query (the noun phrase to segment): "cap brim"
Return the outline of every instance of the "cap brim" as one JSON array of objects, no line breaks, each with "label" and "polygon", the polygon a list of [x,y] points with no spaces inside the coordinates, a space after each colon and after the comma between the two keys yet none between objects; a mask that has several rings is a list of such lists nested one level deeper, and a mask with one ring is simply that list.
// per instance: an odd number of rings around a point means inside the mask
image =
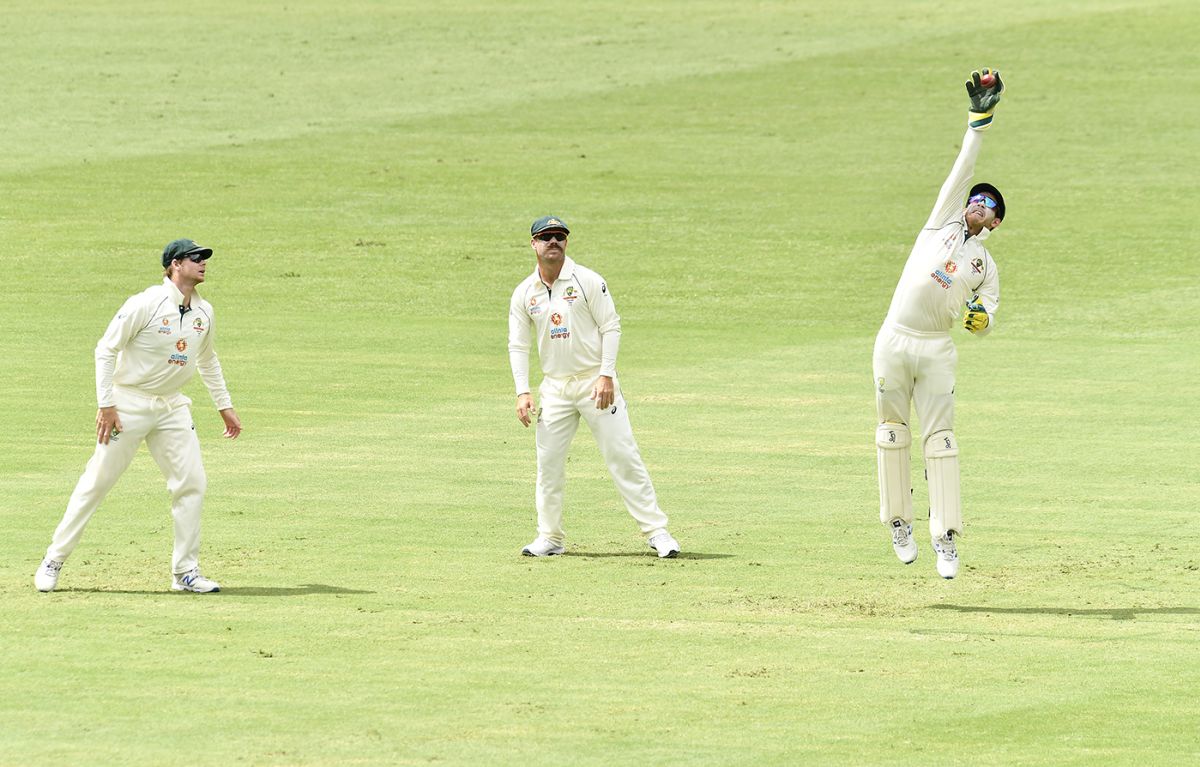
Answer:
[{"label": "cap brim", "polygon": [[196,255],[200,255],[206,259],[211,257],[213,253],[212,249],[208,248],[197,248],[189,251],[178,257],[180,258],[184,258]]}]

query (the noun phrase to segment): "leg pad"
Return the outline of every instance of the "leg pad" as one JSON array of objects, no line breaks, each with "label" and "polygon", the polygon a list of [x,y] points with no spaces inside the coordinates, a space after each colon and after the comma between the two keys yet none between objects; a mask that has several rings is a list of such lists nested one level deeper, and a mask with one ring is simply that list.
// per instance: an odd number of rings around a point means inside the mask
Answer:
[{"label": "leg pad", "polygon": [[910,456],[911,432],[905,424],[885,422],[878,426],[876,436],[878,472],[880,495],[880,520],[886,524],[893,519],[900,519],[907,523],[912,522],[911,460]]},{"label": "leg pad", "polygon": [[930,537],[937,538],[952,529],[957,535],[962,533],[962,513],[960,489],[959,450],[954,433],[949,430],[942,430],[929,435],[924,444],[924,452],[929,490],[930,514]]}]

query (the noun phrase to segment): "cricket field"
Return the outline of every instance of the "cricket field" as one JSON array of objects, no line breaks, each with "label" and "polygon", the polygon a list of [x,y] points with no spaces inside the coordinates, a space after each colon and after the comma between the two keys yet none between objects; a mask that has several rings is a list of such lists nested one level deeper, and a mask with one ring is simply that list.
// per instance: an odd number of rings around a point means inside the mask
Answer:
[{"label": "cricket field", "polygon": [[[1192,0],[1022,0],[991,6],[935,1],[386,2],[379,0],[169,3],[12,1],[4,7],[0,323],[0,765],[1179,765],[1200,763],[1200,465],[1199,228],[1200,107],[1194,40],[1200,9]],[[1001,269],[1002,302],[994,333],[980,340],[958,328],[957,414],[966,520],[958,579],[937,578],[928,542],[921,454],[912,459],[920,559],[901,566],[878,519],[871,348],[902,266],[963,138],[968,103],[962,80],[979,66],[1000,68],[1007,86],[975,175],[1004,190],[1009,216],[988,244]],[[124,298],[159,281],[161,247],[183,236],[215,249],[202,293],[217,309],[217,347],[245,434],[230,442],[200,380],[188,385],[209,479],[201,564],[224,588],[216,596],[169,592],[172,523],[163,478],[144,448],[94,518],[53,594],[37,593],[31,579],[94,443],[94,345]],[[657,560],[623,508],[585,427],[568,459],[567,555],[538,561],[518,555],[533,536],[534,433],[517,423],[506,348],[508,298],[534,265],[527,227],[548,212],[571,224],[571,257],[605,275],[622,317],[621,378],[642,452],[684,554]]]}]

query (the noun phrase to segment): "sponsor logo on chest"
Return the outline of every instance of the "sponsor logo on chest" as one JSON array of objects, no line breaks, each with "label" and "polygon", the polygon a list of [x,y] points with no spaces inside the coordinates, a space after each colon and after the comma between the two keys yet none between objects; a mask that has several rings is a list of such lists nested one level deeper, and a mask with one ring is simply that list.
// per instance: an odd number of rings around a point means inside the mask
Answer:
[{"label": "sponsor logo on chest", "polygon": [[573,305],[573,302],[579,298],[579,294],[574,286],[568,286],[563,293],[563,300],[567,302],[568,305]]},{"label": "sponsor logo on chest", "polygon": [[566,339],[570,337],[570,331],[564,323],[564,319],[561,313],[555,312],[549,316],[551,325],[550,332],[550,337],[552,340],[557,339]]},{"label": "sponsor logo on chest", "polygon": [[956,262],[952,260],[948,260],[941,269],[936,269],[931,273],[931,277],[944,289],[949,290],[954,282],[953,274],[958,270],[958,266]]},{"label": "sponsor logo on chest", "polygon": [[158,330],[158,334],[170,335],[173,331],[171,324],[170,318],[164,318],[161,320],[161,324]]}]

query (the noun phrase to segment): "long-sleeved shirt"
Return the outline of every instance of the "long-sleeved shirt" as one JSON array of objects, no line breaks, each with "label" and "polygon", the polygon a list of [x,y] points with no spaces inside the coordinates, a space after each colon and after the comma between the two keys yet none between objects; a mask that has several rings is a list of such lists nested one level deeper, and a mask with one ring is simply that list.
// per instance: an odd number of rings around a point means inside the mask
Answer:
[{"label": "long-sleeved shirt", "polygon": [[537,269],[516,288],[511,299],[509,317],[509,353],[516,394],[529,393],[529,353],[535,336],[542,369],[545,376],[563,378],[598,370],[597,375],[615,377],[621,329],[614,302],[605,282],[599,274],[578,264],[565,256],[563,267],[553,285],[545,285]]},{"label": "long-sleeved shirt", "polygon": [[218,410],[229,409],[232,405],[214,345],[214,317],[212,305],[193,292],[190,308],[183,306],[184,296],[169,278],[164,278],[163,282],[131,297],[125,302],[110,323],[95,348],[97,401],[99,407],[114,406],[114,385],[148,396],[171,397],[177,395],[198,370]]},{"label": "long-sleeved shirt", "polygon": [[976,335],[984,335],[993,329],[1000,296],[998,268],[983,244],[991,230],[985,229],[975,236],[970,236],[966,224],[964,203],[982,140],[982,134],[978,130],[968,129],[955,164],[941,189],[933,210],[913,247],[893,296],[885,324],[920,333],[947,333],[959,318],[966,303],[976,295],[989,315],[989,324]]}]

